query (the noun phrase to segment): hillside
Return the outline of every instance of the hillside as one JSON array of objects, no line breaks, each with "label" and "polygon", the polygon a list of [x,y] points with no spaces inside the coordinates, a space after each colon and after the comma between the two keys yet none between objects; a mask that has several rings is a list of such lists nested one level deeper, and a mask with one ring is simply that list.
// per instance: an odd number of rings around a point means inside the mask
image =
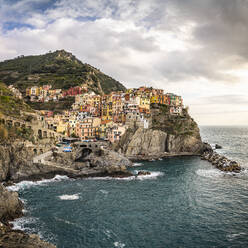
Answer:
[{"label": "hillside", "polygon": [[2,142],[5,143],[8,141],[10,142],[17,139],[30,140],[34,139],[33,138],[33,134],[32,130],[29,129],[24,127],[10,126],[6,123],[2,123],[1,119],[5,116],[13,117],[15,119],[21,119],[29,122],[32,117],[31,116],[34,112],[34,111],[30,106],[23,102],[23,100],[16,98],[8,88],[4,84],[0,82],[0,145]]},{"label": "hillside", "polygon": [[88,64],[84,64],[73,55],[63,50],[60,50],[42,55],[30,56],[20,56],[14,59],[4,61],[0,63],[0,80],[8,85],[12,84],[18,88],[23,94],[28,86],[51,84],[53,88],[69,89],[71,87],[83,84],[87,84],[88,88],[98,94],[105,93],[109,93],[113,91],[125,90],[125,88],[121,83],[106,75],[99,70]]},{"label": "hillside", "polygon": [[26,112],[33,112],[33,111],[30,106],[23,102],[23,100],[16,98],[8,88],[4,84],[0,82],[0,114],[3,114],[9,116],[20,118],[21,116],[21,111]]}]

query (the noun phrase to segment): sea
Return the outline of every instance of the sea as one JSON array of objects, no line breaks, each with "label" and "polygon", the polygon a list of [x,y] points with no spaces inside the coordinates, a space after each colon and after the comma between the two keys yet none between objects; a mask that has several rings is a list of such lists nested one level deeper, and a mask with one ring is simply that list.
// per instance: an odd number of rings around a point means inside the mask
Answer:
[{"label": "sea", "polygon": [[204,248],[208,247],[219,248],[248,248],[248,127],[200,127],[202,139],[213,145],[218,144],[223,147],[218,152],[241,163],[243,169],[240,174],[225,173],[215,169],[209,162],[201,160],[198,156],[168,158],[161,160],[136,163],[131,170],[135,173],[141,170],[150,171],[151,175],[125,179],[97,178],[72,180],[64,176],[57,176],[50,180],[45,180],[38,182],[22,182],[8,188],[18,191],[25,205],[24,216],[13,222],[15,228],[38,234],[41,238],[54,244],[59,248],[95,248],[100,247],[109,248],[113,247],[124,248]]}]

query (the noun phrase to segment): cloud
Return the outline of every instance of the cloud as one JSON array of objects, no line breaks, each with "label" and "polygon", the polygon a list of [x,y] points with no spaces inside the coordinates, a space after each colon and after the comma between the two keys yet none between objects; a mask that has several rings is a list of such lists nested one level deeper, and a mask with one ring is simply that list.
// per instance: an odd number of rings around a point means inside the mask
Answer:
[{"label": "cloud", "polygon": [[18,55],[42,54],[50,50],[63,49],[70,51],[84,62],[89,63],[122,82],[128,87],[138,86],[144,84],[161,88],[184,96],[186,104],[192,104],[194,113],[200,113],[194,104],[198,102],[205,106],[202,112],[209,113],[212,107],[211,101],[218,101],[218,108],[224,109],[227,104],[226,97],[237,106],[243,104],[246,108],[248,104],[245,100],[248,88],[246,83],[248,64],[247,42],[248,38],[248,2],[243,0],[146,0],[92,0],[24,0],[14,1],[0,0],[0,53],[0,60],[12,58]]},{"label": "cloud", "polygon": [[201,104],[217,104],[239,105],[248,105],[248,96],[246,95],[219,95],[217,96],[213,96],[205,97],[201,99],[201,103],[197,103],[200,105]]}]

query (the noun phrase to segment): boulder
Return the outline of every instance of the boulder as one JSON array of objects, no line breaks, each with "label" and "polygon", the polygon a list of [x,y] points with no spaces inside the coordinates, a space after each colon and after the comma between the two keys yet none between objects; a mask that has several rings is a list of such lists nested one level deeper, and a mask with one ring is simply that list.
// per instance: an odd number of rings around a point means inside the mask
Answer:
[{"label": "boulder", "polygon": [[222,146],[221,146],[217,144],[215,144],[215,149],[222,149]]},{"label": "boulder", "polygon": [[148,171],[139,171],[137,175],[137,176],[141,176],[150,175],[152,174]]},{"label": "boulder", "polygon": [[22,214],[23,203],[19,200],[18,195],[18,193],[8,191],[1,183],[0,185],[0,220],[1,222],[5,222],[7,223],[8,221],[21,216]]}]

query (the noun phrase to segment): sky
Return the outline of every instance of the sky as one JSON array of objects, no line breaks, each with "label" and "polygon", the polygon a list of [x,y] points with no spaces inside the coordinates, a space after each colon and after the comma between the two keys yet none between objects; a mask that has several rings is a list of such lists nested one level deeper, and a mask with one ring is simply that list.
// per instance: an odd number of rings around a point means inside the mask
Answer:
[{"label": "sky", "polygon": [[23,55],[41,54],[62,49],[72,53],[83,62],[93,65],[122,83],[127,87],[151,86],[183,96],[185,106],[189,106],[190,114],[201,125],[248,125],[248,14],[248,0],[18,0],[0,0],[0,61]]}]

